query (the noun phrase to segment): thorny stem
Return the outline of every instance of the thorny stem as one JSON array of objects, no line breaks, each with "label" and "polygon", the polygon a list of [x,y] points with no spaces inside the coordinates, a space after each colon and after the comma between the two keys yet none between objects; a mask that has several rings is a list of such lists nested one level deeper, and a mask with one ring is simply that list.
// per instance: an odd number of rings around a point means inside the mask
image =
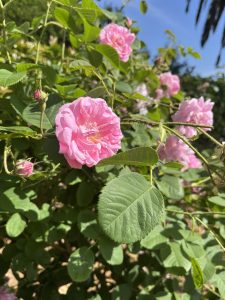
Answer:
[{"label": "thorny stem", "polygon": [[65,57],[65,47],[66,33],[66,29],[64,29],[63,32],[63,41],[62,45],[61,60],[61,70],[63,70],[63,64]]},{"label": "thorny stem", "polygon": [[53,1],[49,1],[48,3],[47,1],[47,9],[46,13],[43,27],[42,31],[40,35],[40,37],[37,44],[37,49],[35,63],[37,65],[39,61],[39,56],[41,41],[43,37],[46,27],[48,21],[48,17],[49,15],[50,9],[52,2]]},{"label": "thorny stem", "polygon": [[199,131],[207,137],[214,143],[218,146],[224,148],[224,145],[218,141],[212,136],[209,134],[204,130],[202,128],[198,128]]},{"label": "thorny stem", "polygon": [[194,218],[205,227],[215,239],[220,246],[223,250],[225,253],[225,248],[220,240],[216,235],[209,227],[209,226],[202,221],[202,220],[197,217]]},{"label": "thorny stem", "polygon": [[213,211],[207,212],[209,211],[203,212],[204,211],[190,212],[182,211],[170,209],[164,209],[168,212],[173,213],[186,215],[190,216],[199,215],[225,215],[225,212],[211,212]]},{"label": "thorny stem", "polygon": [[3,163],[5,171],[8,175],[12,175],[13,173],[13,171],[9,171],[7,162],[8,156],[11,152],[11,145],[10,147],[7,139],[6,142],[4,150],[4,156]]},{"label": "thorny stem", "polygon": [[[6,50],[7,58],[10,65],[12,63],[10,54],[8,50],[7,41],[7,36],[6,25],[5,14],[5,10],[7,6],[7,5],[4,6],[2,2],[2,0],[0,0],[0,8],[2,12],[2,28],[3,38],[3,42]],[[9,4],[8,2],[7,4]]]},{"label": "thorny stem", "polygon": [[212,176],[211,170],[210,169],[209,164],[205,157],[185,138],[181,135],[175,130],[168,127],[164,125],[163,124],[163,128],[167,131],[171,133],[172,133],[178,137],[194,151],[198,157],[202,160],[205,165],[207,169],[213,184],[216,185],[216,184]]},{"label": "thorny stem", "polygon": [[43,126],[44,116],[46,108],[46,102],[45,101],[39,105],[41,105],[41,111],[40,124],[40,128],[41,134],[43,137]]},{"label": "thorny stem", "polygon": [[93,71],[96,77],[98,77],[98,78],[101,82],[105,89],[109,97],[111,97],[111,94],[108,89],[101,75],[94,71]]},{"label": "thorny stem", "polygon": [[[167,125],[182,126],[189,126],[197,128],[212,128],[212,126],[206,125],[198,124],[183,122],[164,122],[163,125]],[[153,126],[157,126],[161,123],[159,122],[151,121],[139,119],[125,119],[122,121],[131,123],[133,122],[137,122],[147,124]]]},{"label": "thorny stem", "polygon": [[202,155],[190,142],[186,140],[186,138],[181,135],[175,130],[168,127],[164,125],[163,124],[163,128],[167,131],[171,133],[172,133],[178,137],[193,150],[202,161],[207,165],[208,165],[208,162],[204,156],[202,156]]}]

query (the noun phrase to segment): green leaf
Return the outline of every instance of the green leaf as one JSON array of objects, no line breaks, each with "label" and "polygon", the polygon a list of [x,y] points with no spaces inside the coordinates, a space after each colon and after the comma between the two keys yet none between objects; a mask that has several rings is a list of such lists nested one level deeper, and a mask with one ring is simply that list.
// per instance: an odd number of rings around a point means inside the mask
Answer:
[{"label": "green leaf", "polygon": [[148,9],[147,1],[145,0],[141,0],[140,3],[140,9],[141,13],[146,14]]},{"label": "green leaf", "polygon": [[123,93],[127,93],[131,94],[132,92],[132,88],[128,83],[120,81],[119,81],[117,82],[116,83],[116,90],[117,90]]},{"label": "green leaf", "polygon": [[68,272],[72,280],[77,282],[81,282],[86,281],[89,277],[92,271],[92,267],[94,262],[94,257],[93,253],[89,248],[85,247],[81,247],[71,254],[71,255],[68,261],[68,267],[67,265]]},{"label": "green leaf", "polygon": [[95,187],[92,183],[88,182],[82,182],[79,186],[77,190],[76,195],[78,205],[82,207],[87,206],[91,203],[94,197],[95,193]]},{"label": "green leaf", "polygon": [[97,44],[99,45],[95,45],[95,49],[111,62],[114,67],[118,68],[120,67],[120,63],[119,56],[116,50],[110,46],[109,45],[101,44]]},{"label": "green leaf", "polygon": [[73,70],[80,70],[84,71],[86,76],[92,76],[95,70],[95,66],[94,68],[88,61],[84,60],[76,60],[72,62],[71,61],[70,68]]},{"label": "green leaf", "polygon": [[6,87],[9,86],[13,85],[19,82],[24,79],[25,75],[26,77],[26,73],[25,71],[21,72],[11,72],[5,69],[0,69],[0,86]]},{"label": "green leaf", "polygon": [[0,193],[1,197],[0,206],[0,211],[6,211],[12,213],[18,212],[25,216],[31,220],[37,220],[39,217],[40,211],[36,205],[30,201],[28,195],[23,192],[18,193],[14,187],[11,187],[5,190],[0,187]]},{"label": "green leaf", "polygon": [[215,196],[208,198],[208,201],[219,206],[225,207],[225,194],[220,194],[217,196]]},{"label": "green leaf", "polygon": [[98,38],[100,31],[101,30],[97,27],[89,24],[85,17],[84,18],[83,14],[80,9],[76,9],[76,10],[78,14],[82,20],[84,27],[84,34],[83,38],[85,42],[91,42]]},{"label": "green leaf", "polygon": [[192,275],[194,283],[196,287],[196,288],[200,288],[202,287],[204,282],[203,273],[201,269],[199,264],[196,259],[192,258],[191,260],[192,268]]},{"label": "green leaf", "polygon": [[123,251],[121,245],[119,245],[107,237],[106,236],[102,236],[99,241],[99,249],[103,257],[109,265],[118,265],[122,264],[123,260]]},{"label": "green leaf", "polygon": [[[44,115],[43,124],[43,129],[50,129],[54,127],[55,123],[55,118],[57,113],[59,109],[62,104],[62,100],[59,96],[55,94],[51,94],[48,98],[47,105]],[[39,103],[34,102],[36,103],[32,103],[25,108],[22,115],[23,119],[29,124],[37,127],[40,128],[40,121],[41,115]]]},{"label": "green leaf", "polygon": [[103,160],[97,165],[99,166],[112,165],[124,165],[145,166],[153,166],[157,163],[158,159],[158,156],[156,152],[153,148],[147,147],[139,147],[132,149],[125,152],[122,152],[111,157]]},{"label": "green leaf", "polygon": [[29,137],[38,138],[38,136],[37,132],[33,131],[31,128],[23,126],[8,126],[6,127],[0,126],[0,132],[9,132],[14,134],[13,137],[16,136],[24,136]]},{"label": "green leaf", "polygon": [[182,184],[182,182],[179,178],[172,176],[166,175],[162,177],[160,181],[157,181],[157,185],[160,191],[167,197],[173,199],[178,200],[184,197],[184,192]]},{"label": "green leaf", "polygon": [[104,87],[103,86],[99,86],[91,90],[87,93],[87,96],[95,98],[99,98],[99,97],[104,99],[105,95],[107,95],[107,93]]},{"label": "green leaf", "polygon": [[99,223],[105,233],[114,241],[124,243],[132,243],[145,237],[156,225],[160,223],[164,210],[163,198],[160,192],[154,187],[149,184],[142,175],[135,173],[128,173],[110,181],[103,189],[100,198],[98,206],[99,219]]},{"label": "green leaf", "polygon": [[179,243],[175,242],[170,242],[169,244],[165,244],[165,247],[161,247],[160,252],[161,250],[161,258],[165,267],[168,268],[184,268],[186,272],[189,271],[189,270],[191,266],[191,262],[189,261],[187,256],[183,252]]},{"label": "green leaf", "polygon": [[54,15],[57,21],[66,28],[71,29],[75,34],[76,30],[76,24],[74,19],[69,11],[65,9],[58,7],[56,7],[54,11]]},{"label": "green leaf", "polygon": [[77,223],[78,221],[78,226],[80,230],[80,231],[85,237],[93,239],[97,239],[102,232],[98,224],[97,225],[96,214],[89,210],[84,210],[79,213]]},{"label": "green leaf", "polygon": [[11,216],[6,225],[6,231],[8,235],[8,236],[12,237],[16,237],[20,235],[24,230],[26,226],[26,223],[22,218],[19,213],[16,213]]},{"label": "green leaf", "polygon": [[157,225],[145,238],[141,240],[141,246],[146,248],[149,249],[153,249],[157,248],[160,249],[163,243],[167,243],[169,239],[162,234],[163,228],[161,225]]}]

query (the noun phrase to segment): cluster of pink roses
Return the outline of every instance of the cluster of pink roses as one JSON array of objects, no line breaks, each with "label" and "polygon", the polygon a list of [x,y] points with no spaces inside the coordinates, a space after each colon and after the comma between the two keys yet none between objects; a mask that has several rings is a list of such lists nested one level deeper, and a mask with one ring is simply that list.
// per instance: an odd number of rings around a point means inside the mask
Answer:
[{"label": "cluster of pink roses", "polygon": [[201,162],[195,155],[194,151],[180,139],[177,137],[173,135],[172,135],[167,138],[167,139],[165,143],[160,145],[158,151],[159,156],[161,160],[172,161],[177,161],[184,165],[183,171],[187,169],[194,168],[201,168],[202,166]]},{"label": "cluster of pink roses", "polygon": [[[115,154],[121,148],[121,140],[123,136],[120,127],[120,119],[112,110],[103,99],[99,98],[81,97],[71,103],[65,104],[61,107],[56,117],[56,136],[59,142],[60,147],[59,152],[63,154],[69,164],[73,168],[80,168],[84,165],[91,167],[95,165],[101,160]],[[212,125],[213,121],[213,115],[212,113],[213,103],[209,100],[200,99],[195,99],[187,100],[181,103],[178,111],[172,116],[173,122],[181,122],[205,125]],[[127,62],[132,51],[131,47],[136,37],[128,28],[112,23],[106,26],[101,30],[99,39],[101,43],[109,45],[116,50],[121,60]],[[184,165],[184,169],[201,167],[201,161],[197,158],[192,150],[181,140],[175,136],[169,136],[164,144],[161,144],[158,151],[160,159],[168,161],[179,161]],[[156,91],[158,100],[164,97],[171,97],[180,91],[180,81],[178,75],[172,75],[170,71],[159,75],[160,87]],[[29,177],[33,172],[33,164],[29,161],[18,161],[16,167],[18,176]],[[188,138],[195,136],[198,132],[193,126],[177,126],[177,129],[180,133]],[[146,108],[152,100],[148,96],[148,90],[146,84],[141,84],[136,91],[150,99],[140,107],[141,113],[146,113]],[[38,89],[34,95],[35,100],[45,99],[47,95]],[[129,28],[133,23],[129,22]],[[204,130],[209,130],[209,128],[204,128]]]},{"label": "cluster of pink roses", "polygon": [[136,91],[137,92],[145,97],[149,98],[148,99],[147,101],[143,100],[138,100],[136,106],[136,107],[139,111],[139,113],[143,115],[147,114],[148,110],[147,108],[153,104],[153,103],[157,103],[161,98],[166,97],[170,97],[176,94],[180,91],[180,80],[178,76],[174,75],[170,72],[166,72],[159,75],[160,86],[161,87],[156,90],[156,99],[149,97],[149,92],[146,84],[145,83],[141,83],[141,84],[137,86]]},{"label": "cluster of pink roses", "polygon": [[[202,96],[201,98],[197,99],[194,98],[189,100],[186,100],[180,104],[178,111],[172,116],[173,122],[191,123],[194,125],[200,125],[213,126],[213,113],[212,111],[214,103],[212,103],[210,99],[205,100]],[[197,158],[192,150],[181,140],[174,136],[169,136],[164,144],[160,145],[158,153],[161,160],[171,161],[172,160],[181,162],[185,167],[184,169],[191,168],[201,168],[201,161]],[[196,127],[183,125],[178,125],[177,129],[181,134],[188,138],[191,138],[197,135],[197,131]],[[205,131],[211,130],[208,127],[202,129]]]}]

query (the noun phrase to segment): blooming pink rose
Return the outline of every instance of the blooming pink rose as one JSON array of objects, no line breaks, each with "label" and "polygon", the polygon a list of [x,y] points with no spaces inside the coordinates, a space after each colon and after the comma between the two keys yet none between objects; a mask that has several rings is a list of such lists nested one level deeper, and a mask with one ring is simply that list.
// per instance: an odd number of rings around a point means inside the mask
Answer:
[{"label": "blooming pink rose", "polygon": [[0,300],[15,300],[17,299],[15,295],[11,293],[8,292],[5,287],[0,287]]},{"label": "blooming pink rose", "polygon": [[180,80],[178,76],[177,75],[173,75],[171,72],[168,72],[160,74],[159,79],[162,87],[163,85],[164,89],[159,89],[157,93],[157,97],[161,97],[159,98],[166,97],[170,97],[174,95],[179,92],[180,88]]},{"label": "blooming pink rose", "polygon": [[201,168],[202,165],[200,160],[196,157],[192,149],[191,149],[181,140],[175,136],[171,135],[167,139],[165,143],[160,145],[158,150],[158,154],[161,160],[170,161],[177,161],[184,165],[183,171],[190,168]]},{"label": "blooming pink rose", "polygon": [[117,25],[117,24],[112,23],[107,25],[101,30],[100,35],[100,41],[102,44],[106,44],[114,48],[117,52],[119,56],[122,61],[127,62],[129,59],[130,54],[132,53],[132,49],[131,46],[135,39],[135,34],[131,33],[130,30],[125,27]]},{"label": "blooming pink rose", "polygon": [[33,171],[33,163],[29,161],[25,160],[18,160],[16,164],[16,173],[21,176],[26,177],[30,177],[28,176],[32,175]]},{"label": "blooming pink rose", "polygon": [[[184,101],[180,104],[179,109],[172,117],[173,121],[176,122],[184,122],[198,124],[203,125],[207,125],[212,126],[213,124],[213,114],[212,110],[214,103],[209,99],[205,101],[203,97],[202,97],[198,99],[192,98],[194,99]],[[178,126],[178,128],[179,132],[189,138],[194,137],[197,133],[197,132],[196,128],[189,126]],[[206,131],[212,130],[209,128],[204,128],[205,132]]]},{"label": "blooming pink rose", "polygon": [[60,147],[59,152],[63,154],[71,167],[76,168],[81,168],[83,164],[91,167],[103,159],[111,156],[119,150],[121,146],[122,133],[120,127],[120,119],[112,110],[103,99],[86,97],[81,97],[71,103],[65,104],[59,109],[56,118],[56,134]]}]

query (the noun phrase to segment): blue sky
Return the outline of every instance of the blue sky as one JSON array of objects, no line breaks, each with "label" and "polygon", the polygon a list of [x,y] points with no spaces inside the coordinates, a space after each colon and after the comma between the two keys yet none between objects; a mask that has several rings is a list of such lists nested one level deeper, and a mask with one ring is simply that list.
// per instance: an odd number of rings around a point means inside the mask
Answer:
[{"label": "blue sky", "polygon": [[[188,61],[191,65],[196,67],[195,73],[205,76],[213,75],[219,71],[215,66],[216,59],[220,46],[220,41],[224,23],[222,19],[215,34],[210,37],[203,49],[200,45],[201,36],[206,12],[201,16],[200,23],[195,27],[195,16],[198,6],[199,0],[192,0],[189,13],[185,14],[186,0],[148,0],[149,8],[146,15],[141,14],[139,8],[139,0],[131,0],[127,5],[124,11],[125,15],[137,21],[137,24],[141,29],[139,36],[147,45],[153,57],[155,56],[159,47],[165,46],[166,40],[165,30],[170,29],[175,34],[180,45],[193,47],[193,49],[201,54],[202,59],[200,60],[189,58]],[[105,4],[110,4],[113,6],[118,6],[123,2],[120,0],[101,0]],[[221,64],[224,62],[224,52],[223,54]],[[224,69],[220,69],[219,72],[224,72]]]}]

